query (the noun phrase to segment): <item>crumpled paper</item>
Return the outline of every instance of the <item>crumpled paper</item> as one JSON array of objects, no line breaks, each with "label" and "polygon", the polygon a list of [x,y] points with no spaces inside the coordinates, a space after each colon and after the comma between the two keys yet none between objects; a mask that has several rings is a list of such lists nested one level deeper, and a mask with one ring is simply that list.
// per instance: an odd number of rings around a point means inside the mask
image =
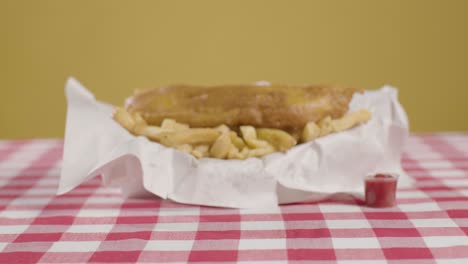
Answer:
[{"label": "crumpled paper", "polygon": [[130,197],[144,197],[153,194],[163,198],[183,203],[236,208],[250,208],[271,207],[279,204],[310,200],[319,200],[334,193],[342,192],[363,197],[364,191],[364,178],[368,175],[378,172],[399,174],[399,186],[409,186],[411,181],[401,168],[400,158],[408,133],[408,120],[404,110],[398,101],[396,89],[386,85],[378,90],[355,94],[350,104],[350,111],[365,108],[372,112],[372,118],[369,122],[344,132],[336,133],[296,146],[284,153],[275,153],[262,158],[250,158],[246,160],[222,160],[207,158],[198,160],[190,155],[131,134],[112,119],[113,106],[99,101],[82,85],[71,77],[67,82],[65,89],[68,105],[63,161],[58,194],[66,193],[88,179],[101,175],[105,185],[120,187],[124,195]]}]

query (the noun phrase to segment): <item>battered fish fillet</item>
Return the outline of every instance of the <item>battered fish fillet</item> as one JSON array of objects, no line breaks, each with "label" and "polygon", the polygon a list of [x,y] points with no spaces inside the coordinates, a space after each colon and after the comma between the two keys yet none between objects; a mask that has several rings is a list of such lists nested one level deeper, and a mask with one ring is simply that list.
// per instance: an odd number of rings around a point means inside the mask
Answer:
[{"label": "battered fish fillet", "polygon": [[177,85],[164,87],[135,92],[133,96],[127,99],[126,107],[129,112],[139,112],[149,125],[160,125],[164,118],[172,118],[178,122],[188,124],[192,127],[214,127],[223,124],[233,127],[238,127],[244,125],[250,125],[256,127],[277,128],[287,130],[301,129],[310,121],[316,122],[327,116],[338,118],[347,113],[349,101],[357,90],[352,88],[324,86],[296,86],[274,85],[247,85],[197,86]]}]

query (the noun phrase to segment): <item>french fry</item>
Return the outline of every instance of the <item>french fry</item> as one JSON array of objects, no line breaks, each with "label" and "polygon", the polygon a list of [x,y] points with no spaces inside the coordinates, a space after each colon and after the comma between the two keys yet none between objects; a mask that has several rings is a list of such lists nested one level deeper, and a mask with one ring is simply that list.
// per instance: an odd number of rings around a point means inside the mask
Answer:
[{"label": "french fry", "polygon": [[134,112],[136,113],[132,113],[133,120],[135,120],[135,126],[133,126],[133,133],[137,135],[141,135],[142,133],[148,125],[141,115],[140,113]]},{"label": "french fry", "polygon": [[230,159],[240,159],[240,153],[238,148],[233,144],[232,143],[231,147],[228,152],[227,158]]},{"label": "french fry", "polygon": [[249,151],[249,148],[248,147],[244,147],[239,153],[240,160],[241,159],[246,159],[248,155]]},{"label": "french fry", "polygon": [[239,149],[241,149],[246,146],[242,138],[238,136],[236,132],[231,130],[229,127],[223,124],[224,125],[217,126],[215,129],[219,130],[222,133],[229,133],[231,140],[231,142]]},{"label": "french fry", "polygon": [[196,146],[195,146],[192,151],[191,154],[197,158],[199,158],[208,157],[210,153],[209,152],[209,146],[204,144]]},{"label": "french fry", "polygon": [[172,130],[164,129],[160,127],[156,126],[141,126],[137,125],[134,130],[135,135],[140,135],[145,136],[151,140],[159,142],[162,138],[162,136],[168,133],[172,132]]},{"label": "french fry", "polygon": [[124,109],[120,107],[116,107],[114,112],[113,115],[113,119],[116,121],[130,132],[133,132],[134,127],[136,123],[132,115]]},{"label": "french fry", "polygon": [[228,132],[224,133],[222,133],[216,140],[213,144],[210,149],[210,153],[212,157],[217,158],[222,158],[220,159],[226,158],[232,146],[231,140]]},{"label": "french fry", "polygon": [[266,141],[257,139],[256,131],[254,127],[252,126],[241,126],[240,129],[242,135],[247,146],[254,149],[257,148],[267,148],[270,144]]},{"label": "french fry", "polygon": [[185,130],[189,129],[189,126],[186,124],[177,123],[174,119],[166,118],[162,121],[161,126],[161,128],[171,130],[177,131],[181,130]]},{"label": "french fry", "polygon": [[136,112],[135,112],[133,113],[132,114],[133,119],[135,122],[136,126],[146,126],[147,124],[147,123],[143,118],[140,113]]},{"label": "french fry", "polygon": [[250,149],[247,155],[247,157],[259,157],[267,155],[272,153],[276,151],[275,150],[273,146],[269,145],[270,146],[260,148],[252,149]]},{"label": "french fry", "polygon": [[211,145],[218,137],[221,133],[215,129],[209,128],[193,128],[191,129],[184,130],[162,133],[159,135],[161,144],[171,147],[186,144],[198,145],[199,144],[207,144]]},{"label": "french fry", "polygon": [[214,128],[216,129],[222,133],[225,133],[230,131],[230,129],[227,125],[223,124],[221,125],[220,125]]},{"label": "french fry", "polygon": [[333,132],[333,128],[331,124],[332,120],[330,116],[328,116],[318,122],[318,126],[320,127],[320,137],[323,136],[325,136]]},{"label": "french fry", "polygon": [[175,146],[177,149],[181,151],[189,154],[191,153],[193,148],[192,145],[188,144],[182,144],[184,145]]},{"label": "french fry", "polygon": [[228,132],[230,133],[231,141],[238,149],[242,149],[246,146],[244,140],[240,137],[238,136],[236,132],[232,131]]},{"label": "french fry", "polygon": [[320,128],[315,122],[312,121],[307,123],[303,130],[302,136],[301,138],[302,142],[307,142],[319,137],[321,133]]},{"label": "french fry", "polygon": [[272,145],[275,149],[281,151],[285,151],[296,145],[297,142],[291,135],[284,131],[279,129],[261,128],[260,129],[256,129],[257,138],[266,141]]},{"label": "french fry", "polygon": [[239,149],[233,145],[232,146],[228,154],[228,159],[242,159],[242,160],[247,158],[248,157],[249,149],[248,147],[244,147],[240,152]]},{"label": "french fry", "polygon": [[351,128],[359,124],[367,121],[371,119],[371,114],[368,110],[364,109],[363,109],[347,114],[339,119],[333,120],[331,121],[331,125],[333,129],[334,132],[338,132],[346,130]]}]

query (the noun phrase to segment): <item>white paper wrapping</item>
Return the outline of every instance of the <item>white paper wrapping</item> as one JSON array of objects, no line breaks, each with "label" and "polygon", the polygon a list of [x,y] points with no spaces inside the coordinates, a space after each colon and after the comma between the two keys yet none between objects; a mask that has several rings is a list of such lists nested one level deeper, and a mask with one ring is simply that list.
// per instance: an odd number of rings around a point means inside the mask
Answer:
[{"label": "white paper wrapping", "polygon": [[408,122],[406,114],[397,98],[397,90],[387,85],[378,90],[355,94],[350,104],[350,111],[365,108],[372,112],[372,119],[367,123],[346,131],[329,135],[294,147],[286,153],[277,153],[261,158],[252,158],[245,160],[222,160],[207,158],[198,160],[190,155],[131,134],[112,119],[113,106],[97,101],[92,94],[75,79],[69,78],[65,88],[68,105],[63,161],[58,194],[66,193],[85,181],[101,174],[105,185],[120,187],[124,195],[131,197],[141,197],[153,194],[162,198],[184,203],[237,208],[248,208],[271,207],[283,203],[322,199],[328,194],[343,192],[362,196],[364,192],[364,177],[375,172],[383,172],[400,174],[398,186],[407,186],[412,183],[401,168],[400,158],[408,132]]}]

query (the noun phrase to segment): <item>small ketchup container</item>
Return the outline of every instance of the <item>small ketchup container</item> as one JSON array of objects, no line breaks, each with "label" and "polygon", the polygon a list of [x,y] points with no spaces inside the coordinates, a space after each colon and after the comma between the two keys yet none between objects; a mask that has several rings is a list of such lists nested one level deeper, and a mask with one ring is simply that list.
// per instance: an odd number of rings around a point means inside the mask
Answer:
[{"label": "small ketchup container", "polygon": [[367,176],[365,180],[365,200],[367,206],[379,208],[390,207],[394,206],[396,201],[396,193],[398,177],[397,175],[379,173],[375,175]]}]

